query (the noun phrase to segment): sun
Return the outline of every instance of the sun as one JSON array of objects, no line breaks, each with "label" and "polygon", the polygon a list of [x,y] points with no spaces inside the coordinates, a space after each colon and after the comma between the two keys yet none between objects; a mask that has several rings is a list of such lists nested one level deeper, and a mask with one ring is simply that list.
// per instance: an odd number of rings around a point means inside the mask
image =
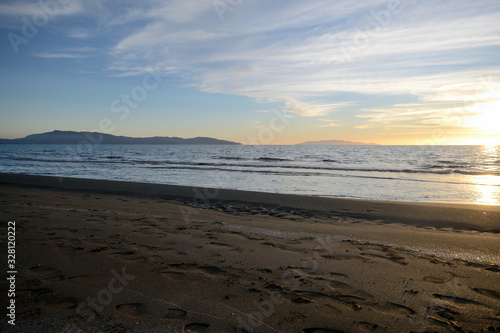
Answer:
[{"label": "sun", "polygon": [[475,127],[483,132],[500,132],[500,103],[494,102],[487,102],[483,103],[479,103],[477,106],[477,114],[469,118],[467,122],[470,126]]},{"label": "sun", "polygon": [[496,138],[484,138],[486,139],[482,140],[482,145],[486,147],[495,147],[500,145],[500,139]]}]

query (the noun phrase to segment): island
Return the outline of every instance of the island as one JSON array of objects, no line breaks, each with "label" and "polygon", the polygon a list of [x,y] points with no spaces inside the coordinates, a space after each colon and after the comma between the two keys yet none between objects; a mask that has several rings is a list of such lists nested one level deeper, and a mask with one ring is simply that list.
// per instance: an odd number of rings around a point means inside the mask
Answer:
[{"label": "island", "polygon": [[0,139],[0,144],[87,144],[173,144],[185,144],[202,145],[206,144],[213,145],[241,145],[241,143],[206,137],[185,138],[175,137],[159,137],[161,136],[137,138],[135,137],[118,136],[97,132],[85,132],[65,131],[55,130],[50,132],[29,135],[23,138],[15,139]]}]

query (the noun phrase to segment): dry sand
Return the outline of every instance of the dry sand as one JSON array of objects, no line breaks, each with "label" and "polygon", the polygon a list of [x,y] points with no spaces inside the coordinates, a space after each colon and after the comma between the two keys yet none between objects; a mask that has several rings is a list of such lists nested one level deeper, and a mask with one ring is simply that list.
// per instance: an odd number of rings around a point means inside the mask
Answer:
[{"label": "dry sand", "polygon": [[[500,208],[488,206],[398,203],[321,198],[200,189],[158,185],[0,174],[1,247],[4,258],[2,268],[6,273],[7,221],[16,221],[16,326],[10,326],[4,314],[0,330],[8,332],[392,332],[479,332],[500,331]],[[5,278],[2,282],[2,308],[7,307],[9,286]]]}]

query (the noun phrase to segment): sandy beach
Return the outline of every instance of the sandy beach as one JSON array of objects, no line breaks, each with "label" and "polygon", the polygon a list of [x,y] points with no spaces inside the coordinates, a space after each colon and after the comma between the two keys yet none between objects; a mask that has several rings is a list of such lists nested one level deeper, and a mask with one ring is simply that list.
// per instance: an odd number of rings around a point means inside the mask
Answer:
[{"label": "sandy beach", "polygon": [[[108,181],[36,176],[0,174],[0,205],[3,271],[7,272],[8,221],[15,221],[15,327],[7,322],[12,319],[3,315],[1,329],[5,332],[397,332],[500,332],[500,206],[365,201]],[[2,279],[2,308],[9,307],[8,291],[11,286],[7,279]]]}]

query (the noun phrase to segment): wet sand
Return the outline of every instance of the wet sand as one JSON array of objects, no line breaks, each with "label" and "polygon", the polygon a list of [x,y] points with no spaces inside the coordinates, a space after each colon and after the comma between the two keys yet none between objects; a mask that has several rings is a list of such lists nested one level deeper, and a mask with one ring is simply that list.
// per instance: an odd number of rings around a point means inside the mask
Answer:
[{"label": "wet sand", "polygon": [[[309,197],[145,184],[0,174],[0,213],[2,224],[2,252],[7,253],[7,221],[16,221],[16,325],[11,327],[3,316],[1,330],[8,332],[380,332],[484,332],[500,330],[500,208],[488,206],[383,202]],[[2,280],[2,306],[7,306],[7,282]]]}]

